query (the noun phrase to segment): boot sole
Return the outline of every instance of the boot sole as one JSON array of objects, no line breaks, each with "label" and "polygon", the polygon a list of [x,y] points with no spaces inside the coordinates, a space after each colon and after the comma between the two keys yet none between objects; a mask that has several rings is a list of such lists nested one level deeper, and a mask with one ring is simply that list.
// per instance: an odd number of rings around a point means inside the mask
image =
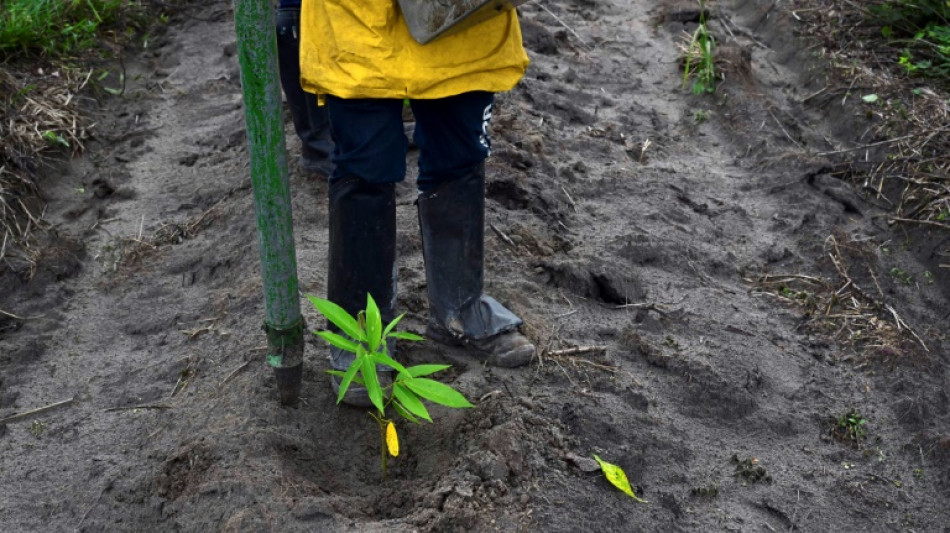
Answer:
[{"label": "boot sole", "polygon": [[504,368],[515,368],[527,365],[535,355],[536,349],[533,344],[524,345],[503,354],[496,354],[480,349],[472,343],[443,333],[430,325],[426,330],[426,338],[447,346],[460,347],[476,352],[489,366]]}]

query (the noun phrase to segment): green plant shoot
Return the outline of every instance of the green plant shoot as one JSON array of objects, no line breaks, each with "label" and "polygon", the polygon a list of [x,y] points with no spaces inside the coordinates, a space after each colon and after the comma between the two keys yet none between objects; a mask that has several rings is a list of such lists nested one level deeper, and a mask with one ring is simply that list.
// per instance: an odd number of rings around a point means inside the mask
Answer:
[{"label": "green plant shoot", "polygon": [[684,63],[683,86],[687,85],[689,79],[693,77],[692,93],[696,94],[711,93],[715,92],[716,83],[720,76],[716,69],[713,54],[716,45],[714,37],[708,31],[705,16],[706,9],[705,0],[699,0],[700,8],[700,19],[698,27],[692,35],[689,42],[683,47],[684,55]]},{"label": "green plant shoot", "polygon": [[[313,332],[332,345],[355,354],[356,358],[345,371],[331,370],[327,372],[341,378],[337,403],[341,402],[350,386],[355,382],[365,387],[370,400],[376,409],[376,413],[369,413],[379,425],[382,444],[381,460],[384,478],[387,474],[387,449],[393,457],[399,454],[398,438],[393,421],[387,418],[387,410],[390,406],[399,416],[413,423],[419,423],[421,418],[432,423],[431,415],[422,400],[453,408],[468,408],[473,406],[462,394],[450,386],[426,377],[451,367],[443,364],[425,364],[405,367],[387,354],[388,339],[423,341],[424,337],[408,332],[394,330],[404,315],[400,315],[384,327],[379,309],[371,295],[367,294],[366,309],[354,317],[335,303],[309,295],[307,296],[318,312],[339,329],[341,333],[329,331]],[[393,382],[385,387],[380,384],[377,366],[390,367],[396,374]]]}]

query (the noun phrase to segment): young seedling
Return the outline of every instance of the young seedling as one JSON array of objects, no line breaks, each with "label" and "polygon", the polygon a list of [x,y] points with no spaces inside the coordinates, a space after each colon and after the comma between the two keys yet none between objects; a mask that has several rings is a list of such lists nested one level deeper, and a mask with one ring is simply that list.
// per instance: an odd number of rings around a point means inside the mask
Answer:
[{"label": "young seedling", "polygon": [[708,30],[705,17],[706,9],[705,0],[699,0],[700,8],[700,16],[699,25],[690,38],[686,45],[680,45],[684,53],[684,65],[683,86],[686,86],[690,77],[694,78],[691,92],[697,94],[711,93],[715,92],[716,84],[720,77],[716,69],[713,52],[716,45],[715,40]]},{"label": "young seedling", "polygon": [[861,413],[854,409],[852,409],[836,418],[836,424],[832,431],[833,435],[840,441],[858,444],[866,438],[867,434],[867,420]]},{"label": "young seedling", "polygon": [[[341,379],[337,403],[341,402],[350,386],[355,382],[365,387],[376,412],[369,413],[379,426],[381,439],[381,463],[384,480],[388,476],[387,452],[394,457],[398,456],[399,450],[398,436],[394,422],[387,417],[387,409],[391,407],[401,417],[413,423],[420,423],[420,418],[432,422],[430,415],[422,400],[454,408],[474,407],[462,394],[450,386],[425,377],[446,369],[451,365],[427,364],[405,367],[387,354],[388,339],[423,341],[423,337],[409,332],[393,330],[405,315],[400,315],[383,328],[380,312],[371,295],[367,294],[367,308],[354,317],[339,306],[328,300],[307,296],[319,313],[337,327],[343,334],[327,331],[313,332],[332,345],[355,354],[356,358],[345,371],[333,370],[327,372]],[[396,374],[392,383],[384,387],[380,384],[377,369],[378,365],[391,368]]]}]

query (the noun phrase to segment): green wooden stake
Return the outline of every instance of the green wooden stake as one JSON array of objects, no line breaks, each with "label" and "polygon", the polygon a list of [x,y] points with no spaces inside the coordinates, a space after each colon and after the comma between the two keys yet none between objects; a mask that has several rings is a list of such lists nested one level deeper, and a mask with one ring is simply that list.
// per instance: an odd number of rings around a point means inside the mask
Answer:
[{"label": "green wooden stake", "polygon": [[277,53],[273,7],[271,0],[234,0],[235,20],[254,201],[258,232],[266,313],[264,327],[268,341],[267,363],[274,368],[281,402],[289,405],[297,402],[301,386],[304,325],[300,310],[290,194],[277,65]]}]

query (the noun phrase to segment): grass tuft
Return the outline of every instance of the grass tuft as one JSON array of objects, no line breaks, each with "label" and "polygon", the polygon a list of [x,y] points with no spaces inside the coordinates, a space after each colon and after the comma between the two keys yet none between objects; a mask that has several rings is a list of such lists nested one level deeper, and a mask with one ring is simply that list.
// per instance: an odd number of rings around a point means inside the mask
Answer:
[{"label": "grass tuft", "polygon": [[140,10],[141,5],[133,0],[0,0],[0,58],[18,55],[51,58],[65,58],[81,53],[98,45],[101,31],[118,23],[127,15]]}]

